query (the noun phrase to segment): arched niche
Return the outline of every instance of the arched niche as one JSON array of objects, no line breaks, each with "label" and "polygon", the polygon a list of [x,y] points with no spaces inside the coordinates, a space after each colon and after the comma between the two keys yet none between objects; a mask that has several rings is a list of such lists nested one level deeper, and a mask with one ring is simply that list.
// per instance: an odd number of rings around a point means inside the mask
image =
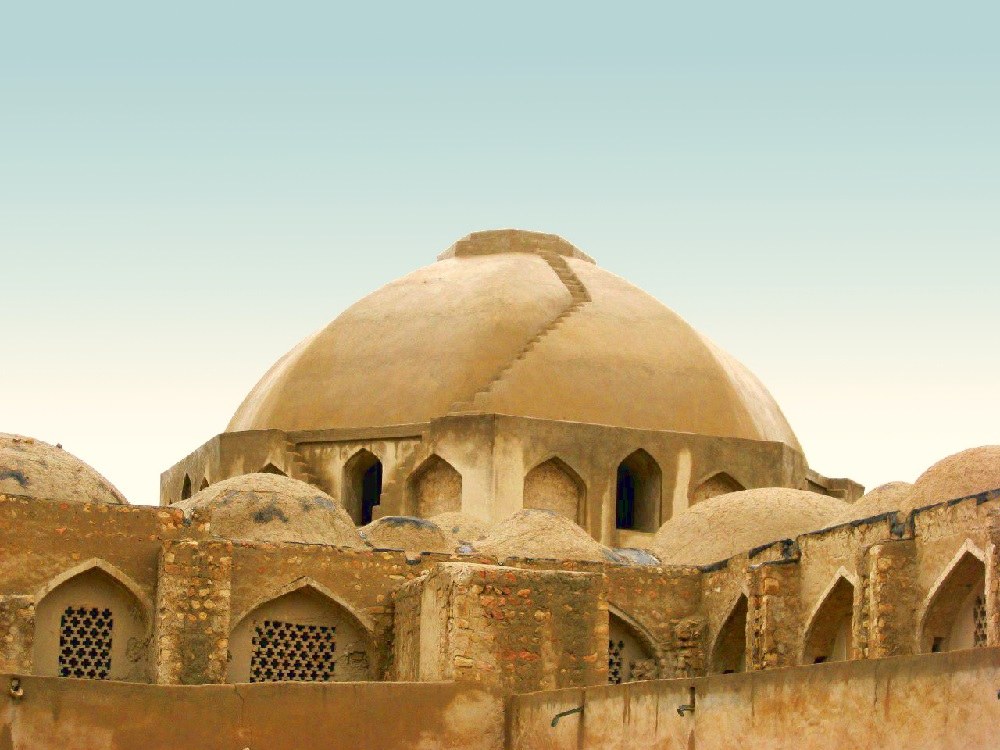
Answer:
[{"label": "arched niche", "polygon": [[609,611],[608,676],[609,685],[657,678],[657,665],[655,655],[648,644],[648,639],[640,632],[639,628],[621,613]]},{"label": "arched niche", "polygon": [[616,528],[649,532],[655,532],[661,524],[661,471],[659,465],[646,451],[639,449],[632,453],[618,465],[616,480]]},{"label": "arched niche", "polygon": [[586,493],[584,481],[567,464],[556,456],[537,465],[525,475],[523,489],[523,508],[550,510],[582,525]]},{"label": "arched niche", "polygon": [[423,518],[428,518],[442,513],[461,511],[462,499],[462,478],[459,472],[445,460],[435,454],[426,459],[411,476],[407,483],[408,505],[413,515]]},{"label": "arched niche", "polygon": [[345,508],[357,525],[366,525],[372,521],[374,509],[381,503],[383,476],[383,467],[378,457],[367,449],[362,449],[351,457],[345,465],[342,485]]},{"label": "arched niche", "polygon": [[133,682],[149,682],[149,646],[151,638],[150,608],[134,594],[134,584],[128,583],[111,566],[90,563],[45,588],[36,604],[33,652],[34,673],[38,675]]},{"label": "arched niche", "polygon": [[282,476],[288,476],[285,472],[272,463],[268,462],[259,471],[259,473],[264,473],[277,475]]},{"label": "arched niche", "polygon": [[745,489],[741,484],[728,474],[724,472],[719,472],[702,481],[692,492],[689,499],[689,505],[692,506],[702,501],[721,495],[733,492],[741,491]]},{"label": "arched niche", "polygon": [[211,485],[207,477],[204,477],[200,485],[199,491],[207,488]]},{"label": "arched niche", "polygon": [[227,683],[263,682],[294,682],[365,681],[371,680],[372,644],[370,635],[352,613],[314,585],[304,584],[258,605],[237,623],[230,635]]},{"label": "arched niche", "polygon": [[919,646],[922,652],[943,652],[986,646],[985,568],[984,561],[967,549],[950,565],[948,571],[931,594],[922,621]]},{"label": "arched niche", "polygon": [[809,664],[848,660],[852,658],[852,633],[855,587],[845,576],[839,576],[826,593],[811,619],[805,634],[802,663]]},{"label": "arched niche", "polygon": [[746,595],[741,594],[731,609],[716,637],[709,663],[709,672],[718,674],[741,673],[746,670],[746,629],[748,610],[748,600]]},{"label": "arched niche", "polygon": [[186,500],[192,496],[192,481],[189,475],[185,474],[182,484],[181,495],[181,500]]}]

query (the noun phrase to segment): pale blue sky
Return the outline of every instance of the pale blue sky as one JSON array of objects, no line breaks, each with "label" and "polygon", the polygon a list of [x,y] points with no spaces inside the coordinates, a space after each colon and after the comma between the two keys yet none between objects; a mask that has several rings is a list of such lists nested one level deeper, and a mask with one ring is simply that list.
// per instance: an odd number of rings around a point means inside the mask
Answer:
[{"label": "pale blue sky", "polygon": [[750,366],[775,393],[817,470],[873,484],[914,477],[933,460],[961,448],[1000,440],[997,256],[1000,219],[1000,5],[984,2],[607,4],[382,4],[337,8],[328,3],[39,3],[10,5],[0,15],[0,248],[4,343],[0,357],[0,428],[59,442],[98,467],[135,502],[155,502],[158,472],[222,429],[242,397],[275,358],[362,295],[423,264],[469,230],[513,226],[558,233],[658,297]]}]

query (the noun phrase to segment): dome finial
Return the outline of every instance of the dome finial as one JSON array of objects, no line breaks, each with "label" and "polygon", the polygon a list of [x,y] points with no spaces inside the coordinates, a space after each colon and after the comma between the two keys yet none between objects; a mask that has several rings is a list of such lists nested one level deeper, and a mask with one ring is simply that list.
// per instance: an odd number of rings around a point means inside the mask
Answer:
[{"label": "dome finial", "polygon": [[574,258],[594,263],[592,258],[558,235],[517,229],[500,229],[483,231],[472,233],[459,240],[438,256],[438,261],[449,258],[478,256],[508,253],[528,253],[539,254],[547,252]]}]

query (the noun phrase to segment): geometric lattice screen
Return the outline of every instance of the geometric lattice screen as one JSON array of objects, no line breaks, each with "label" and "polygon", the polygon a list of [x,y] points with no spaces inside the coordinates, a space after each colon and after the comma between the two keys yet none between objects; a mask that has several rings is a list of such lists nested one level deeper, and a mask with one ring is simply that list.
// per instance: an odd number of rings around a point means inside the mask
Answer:
[{"label": "geometric lattice screen", "polygon": [[621,684],[624,678],[623,671],[623,662],[624,642],[620,640],[618,642],[609,640],[608,675],[608,680],[609,684]]},{"label": "geometric lattice screen", "polygon": [[329,681],[334,677],[336,626],[301,624],[270,620],[255,625],[250,670],[250,682],[292,681]]},{"label": "geometric lattice screen", "polygon": [[974,647],[985,647],[987,642],[986,623],[986,605],[984,596],[977,596],[975,600],[973,611],[974,625],[974,632],[973,643]]},{"label": "geometric lattice screen", "polygon": [[107,679],[111,669],[113,619],[111,610],[82,606],[70,606],[65,611],[60,620],[59,665],[59,674],[63,677],[94,679]]}]

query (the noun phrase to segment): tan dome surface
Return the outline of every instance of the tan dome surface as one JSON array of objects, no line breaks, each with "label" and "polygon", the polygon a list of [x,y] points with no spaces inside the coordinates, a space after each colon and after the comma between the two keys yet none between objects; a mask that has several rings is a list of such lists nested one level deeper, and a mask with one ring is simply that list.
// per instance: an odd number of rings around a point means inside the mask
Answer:
[{"label": "tan dome surface", "polygon": [[490,523],[471,515],[457,511],[444,513],[434,516],[430,520],[434,522],[449,539],[453,549],[463,545],[474,545],[479,540],[486,536],[490,528]]},{"label": "tan dome surface", "polygon": [[361,528],[361,535],[371,546],[381,549],[399,549],[411,552],[439,552],[448,553],[453,552],[456,545],[451,544],[450,538],[431,520],[407,516],[384,516]]},{"label": "tan dome surface", "polygon": [[126,499],[109,481],[87,464],[61,448],[30,437],[4,433],[0,433],[0,494],[4,494],[65,502],[127,504]]},{"label": "tan dome surface", "polygon": [[257,473],[242,475],[221,481],[172,506],[183,509],[186,514],[208,515],[212,535],[228,539],[267,542],[296,542],[362,549],[366,547],[346,510],[333,498],[305,482],[270,473]]},{"label": "tan dome surface", "polygon": [[995,489],[1000,489],[1000,445],[990,445],[968,449],[942,459],[926,470],[914,483],[916,507],[968,496]]},{"label": "tan dome surface", "polygon": [[[300,430],[420,423],[448,414],[456,404],[469,404],[542,330],[548,331],[471,409],[490,413],[783,442],[800,451],[797,440],[773,398],[748,370],[716,347],[655,298],[597,266],[569,244],[554,235],[504,230],[474,234],[460,241],[437,262],[389,284],[367,296],[279,360],[250,393],[229,424],[228,431],[263,429]],[[547,327],[583,294],[590,296],[552,328]],[[561,271],[555,270],[564,262],[586,290]]]},{"label": "tan dome surface", "polygon": [[771,542],[796,536],[832,525],[844,512],[846,504],[841,500],[807,491],[784,488],[762,488],[719,495],[697,504],[665,523],[655,535],[652,550],[664,565],[704,565],[720,561]]},{"label": "tan dome surface", "polygon": [[860,498],[856,502],[848,504],[844,512],[837,521],[844,522],[859,519],[868,518],[892,511],[899,511],[905,514],[914,508],[914,485],[910,483],[901,481],[895,481],[878,486]]},{"label": "tan dome surface", "polygon": [[516,513],[496,526],[482,539],[474,545],[475,551],[502,559],[510,557],[541,559],[563,559],[608,562],[625,562],[609,548],[596,541],[574,522],[552,511],[537,509],[526,509]]}]

